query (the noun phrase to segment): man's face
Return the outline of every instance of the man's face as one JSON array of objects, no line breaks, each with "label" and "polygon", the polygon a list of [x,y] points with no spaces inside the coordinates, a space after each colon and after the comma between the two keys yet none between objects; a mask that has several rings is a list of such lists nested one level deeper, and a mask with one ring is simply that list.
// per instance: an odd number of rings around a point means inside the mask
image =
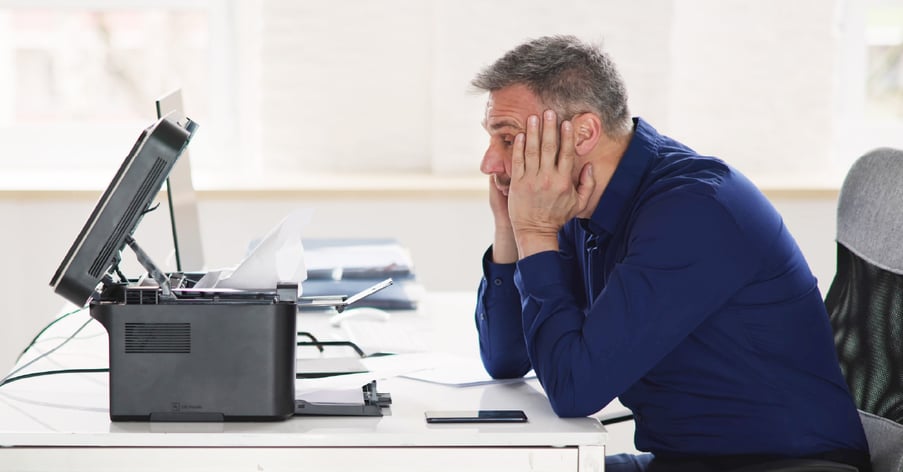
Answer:
[{"label": "man's face", "polygon": [[480,167],[482,173],[494,176],[495,186],[507,197],[510,183],[512,151],[515,136],[520,133],[526,133],[526,126],[527,118],[531,115],[541,116],[544,107],[538,98],[524,85],[513,85],[490,93],[487,103],[483,122],[483,126],[490,135],[489,145],[483,157]]}]

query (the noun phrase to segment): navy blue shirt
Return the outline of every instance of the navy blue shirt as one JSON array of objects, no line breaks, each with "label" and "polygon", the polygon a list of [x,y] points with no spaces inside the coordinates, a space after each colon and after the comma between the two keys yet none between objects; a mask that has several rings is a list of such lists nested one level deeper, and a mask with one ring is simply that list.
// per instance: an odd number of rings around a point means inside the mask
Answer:
[{"label": "navy blue shirt", "polygon": [[560,250],[538,253],[512,264],[493,264],[487,250],[476,312],[481,357],[488,372],[496,378],[519,377],[534,368],[556,414],[567,417],[592,415],[616,397],[635,414],[637,448],[664,457],[756,454],[801,457],[837,450],[868,452],[862,426],[838,364],[826,310],[814,276],[779,214],[750,181],[719,159],[703,156],[663,135],[641,119],[636,119],[635,134],[590,219],[571,219],[559,233]]}]

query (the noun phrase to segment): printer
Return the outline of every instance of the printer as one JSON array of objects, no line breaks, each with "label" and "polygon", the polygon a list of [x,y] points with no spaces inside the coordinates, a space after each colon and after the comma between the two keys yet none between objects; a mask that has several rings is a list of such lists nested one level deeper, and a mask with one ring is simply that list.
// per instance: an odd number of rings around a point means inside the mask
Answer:
[{"label": "printer", "polygon": [[[110,414],[112,420],[184,421],[279,420],[294,415],[295,346],[297,285],[288,284],[254,291],[232,290],[194,290],[192,274],[162,273],[131,236],[198,126],[187,118],[181,123],[166,115],[143,131],[123,162],[50,282],[57,293],[81,307],[88,302],[90,315],[104,326],[109,336],[109,380]],[[148,272],[148,282],[126,279],[118,266],[124,246],[129,245]]]},{"label": "printer", "polygon": [[[299,303],[297,282],[250,290],[193,288],[203,274],[163,273],[132,237],[137,227],[197,128],[196,122],[169,113],[142,131],[51,280],[53,290],[74,304],[89,307],[90,316],[105,326],[109,340],[109,402],[111,420],[154,421],[274,421],[289,418],[299,409],[301,414],[379,415],[391,397],[375,392],[375,385],[365,385],[362,392],[364,403],[348,409],[336,409],[334,403],[325,409],[295,401],[295,377],[296,320]],[[119,268],[122,252],[128,246],[148,273],[140,279],[129,279]],[[345,296],[305,302],[309,304],[330,303],[340,308],[350,302]]]}]

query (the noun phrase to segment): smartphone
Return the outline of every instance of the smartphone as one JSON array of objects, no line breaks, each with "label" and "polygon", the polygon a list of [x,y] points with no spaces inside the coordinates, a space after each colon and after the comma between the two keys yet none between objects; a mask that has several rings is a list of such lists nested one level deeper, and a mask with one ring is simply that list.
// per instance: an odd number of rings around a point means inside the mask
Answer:
[{"label": "smartphone", "polygon": [[456,410],[452,411],[425,411],[426,423],[512,423],[527,422],[527,415],[521,410]]}]

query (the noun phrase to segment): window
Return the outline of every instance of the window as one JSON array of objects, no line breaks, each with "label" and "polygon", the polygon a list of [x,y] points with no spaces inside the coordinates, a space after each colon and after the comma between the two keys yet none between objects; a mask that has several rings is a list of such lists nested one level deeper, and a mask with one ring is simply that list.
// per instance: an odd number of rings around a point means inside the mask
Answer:
[{"label": "window", "polygon": [[895,5],[880,3],[871,6],[867,11],[866,30],[866,59],[867,73],[866,106],[865,113],[868,120],[876,121],[903,122],[903,5]]},{"label": "window", "polygon": [[[100,1],[37,0],[25,2],[0,1],[0,69],[12,72],[0,76],[0,140],[6,149],[0,156],[0,167],[5,172],[63,173],[73,177],[98,174],[107,179],[139,134],[139,130],[155,118],[154,100],[178,86],[184,90],[187,113],[198,121],[205,136],[228,137],[224,130],[230,125],[228,113],[218,113],[224,107],[219,102],[230,87],[228,80],[229,59],[216,54],[215,46],[228,34],[227,16],[230,4],[226,0],[167,2],[140,1],[104,2]],[[199,166],[207,165],[215,146],[193,146],[193,157]],[[200,142],[217,143],[223,141],[209,138]]]},{"label": "window", "polygon": [[469,93],[469,81],[477,71],[521,40],[546,34],[567,33],[602,43],[618,65],[627,84],[631,109],[661,130],[705,153],[721,156],[764,186],[837,185],[852,160],[873,147],[903,145],[903,13],[899,0],[731,0],[644,0],[640,2],[576,2],[567,10],[537,0],[518,3],[518,22],[498,22],[511,15],[508,3],[406,0],[323,2],[280,0],[0,0],[0,69],[13,72],[0,77],[0,172],[83,172],[101,175],[101,185],[145,124],[153,117],[153,99],[175,87],[182,87],[187,113],[201,124],[191,152],[198,179],[226,174],[222,182],[237,181],[255,173],[263,185],[270,176],[296,173],[371,176],[378,174],[433,174],[475,176],[487,139],[479,124],[486,97]]},{"label": "window", "polygon": [[866,0],[842,3],[838,60],[841,68],[838,76],[836,121],[838,125],[837,146],[841,154],[841,165],[845,170],[857,158],[869,150],[884,146],[903,148],[903,8],[898,1],[886,0]]}]

